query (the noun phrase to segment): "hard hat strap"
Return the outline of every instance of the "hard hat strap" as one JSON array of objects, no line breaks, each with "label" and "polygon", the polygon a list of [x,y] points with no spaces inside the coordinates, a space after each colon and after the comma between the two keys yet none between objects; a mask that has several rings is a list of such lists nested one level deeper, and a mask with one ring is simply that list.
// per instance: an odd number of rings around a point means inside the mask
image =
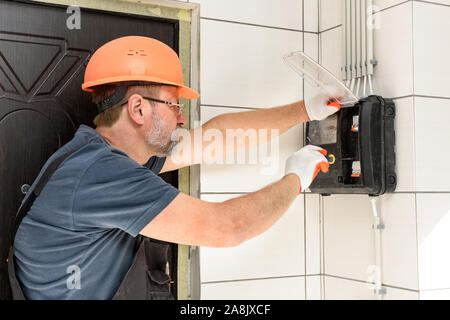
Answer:
[{"label": "hard hat strap", "polygon": [[122,101],[126,94],[128,86],[122,84],[117,87],[113,94],[108,97],[99,103],[97,105],[98,112],[101,113],[117,104],[121,101]]},{"label": "hard hat strap", "polygon": [[124,99],[126,94],[128,86],[138,86],[153,85],[160,86],[164,85],[178,87],[175,85],[167,84],[151,82],[139,81],[131,81],[125,82],[119,84],[117,88],[115,89],[114,93],[99,103],[97,105],[98,112],[101,113],[110,108],[114,106]]}]

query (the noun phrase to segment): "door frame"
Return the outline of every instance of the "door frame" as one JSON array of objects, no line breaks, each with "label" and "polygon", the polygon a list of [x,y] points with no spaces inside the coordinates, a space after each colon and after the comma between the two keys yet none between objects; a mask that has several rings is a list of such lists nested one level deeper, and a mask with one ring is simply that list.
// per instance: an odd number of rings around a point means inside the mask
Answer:
[{"label": "door frame", "polygon": [[[184,84],[200,93],[200,4],[168,0],[98,0],[94,1],[86,0],[29,0],[24,2],[59,5],[64,6],[77,6],[82,8],[153,17],[177,20],[179,21],[179,55],[183,68]],[[178,245],[177,291],[179,300],[200,300],[200,272],[199,247],[194,246]],[[179,178],[178,185],[181,191],[196,198],[200,198],[200,164],[180,169],[178,173]],[[195,100],[185,100],[186,110],[185,115],[188,119],[188,129],[198,126],[200,122],[200,98]],[[81,18],[81,29],[82,27],[82,16]]]}]

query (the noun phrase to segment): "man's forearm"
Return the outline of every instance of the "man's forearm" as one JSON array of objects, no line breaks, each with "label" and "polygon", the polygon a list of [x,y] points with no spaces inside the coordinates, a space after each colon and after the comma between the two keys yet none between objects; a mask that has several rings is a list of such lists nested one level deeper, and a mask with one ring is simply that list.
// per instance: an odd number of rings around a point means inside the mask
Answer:
[{"label": "man's forearm", "polygon": [[[262,143],[266,143],[282,134],[296,125],[303,122],[309,121],[303,100],[288,105],[265,109],[261,109],[242,112],[223,114],[213,118],[198,128],[191,129],[182,144],[180,149],[190,149],[190,152],[186,151],[183,152],[192,156],[187,159],[180,162],[175,161],[172,157],[168,157],[162,171],[163,172],[174,170],[185,166],[202,163],[219,159],[229,154],[258,145]],[[204,150],[211,149],[212,144],[214,152],[203,153]],[[221,141],[217,141],[216,134],[218,131]],[[234,143],[234,138],[238,138],[239,143]],[[197,137],[201,137],[199,145]],[[211,136],[216,137],[211,140]],[[229,140],[228,134],[231,135]]]},{"label": "man's forearm", "polygon": [[231,113],[220,115],[203,124],[203,130],[212,129],[217,129],[224,132],[228,129],[242,129],[244,130],[253,129],[257,130],[262,129],[266,129],[270,132],[271,129],[279,129],[280,135],[294,126],[303,122],[309,121],[303,101],[299,101],[294,103],[278,107],[268,108],[235,113]]},{"label": "man's forearm", "polygon": [[[303,100],[287,105],[278,107],[241,112],[224,114],[218,116],[208,121],[200,128],[204,135],[213,130],[218,130],[224,138],[229,134],[241,141],[243,144],[234,143],[234,138],[225,140],[223,146],[223,150],[221,154],[215,154],[215,158],[220,158],[226,154],[233,153],[243,149],[247,149],[270,141],[274,138],[276,138],[299,123],[309,121]],[[208,147],[210,142],[204,140],[203,147]],[[202,159],[205,161],[212,159]],[[259,130],[265,130],[264,132]]]},{"label": "man's forearm", "polygon": [[238,236],[240,243],[255,237],[269,229],[287,210],[298,195],[300,188],[300,179],[295,175],[291,174],[284,177],[280,180],[258,191],[236,198],[226,201],[222,203],[222,209],[228,214],[232,214],[232,218],[236,229],[235,232]]}]

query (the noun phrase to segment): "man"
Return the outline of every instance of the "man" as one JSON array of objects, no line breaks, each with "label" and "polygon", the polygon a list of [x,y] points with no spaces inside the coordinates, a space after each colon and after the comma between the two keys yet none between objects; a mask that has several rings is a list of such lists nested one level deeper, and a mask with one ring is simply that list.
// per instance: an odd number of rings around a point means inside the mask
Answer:
[{"label": "man", "polygon": [[[325,150],[312,146],[305,147],[290,157],[286,164],[286,175],[280,180],[256,192],[220,203],[205,202],[182,193],[163,181],[156,174],[209,160],[204,157],[192,157],[191,161],[179,162],[170,155],[176,141],[172,141],[172,133],[187,122],[178,101],[180,97],[195,99],[199,94],[183,84],[181,64],[175,52],[164,44],[154,39],[130,36],[114,40],[99,48],[92,57],[86,69],[83,89],[91,92],[100,114],[94,119],[95,129],[82,125],[73,139],[57,151],[47,162],[27,195],[34,189],[51,162],[61,155],[70,153],[51,176],[20,224],[14,241],[16,273],[25,297],[29,299],[109,299],[117,297],[127,279],[126,274],[132,270],[136,259],[137,235],[179,244],[214,247],[233,247],[262,233],[272,226],[289,207],[297,195],[308,187],[319,170],[326,171],[328,167],[327,159],[321,154]],[[202,125],[203,132],[213,129],[223,132],[227,129],[279,129],[280,134],[301,122],[324,119],[340,108],[328,106],[328,97],[316,96],[311,103],[303,101],[280,107],[218,116]],[[79,272],[78,284],[71,286],[68,279],[73,269]],[[226,145],[216,158],[237,150]],[[192,129],[189,136],[194,139],[196,129]],[[198,151],[192,142],[192,152]]]}]

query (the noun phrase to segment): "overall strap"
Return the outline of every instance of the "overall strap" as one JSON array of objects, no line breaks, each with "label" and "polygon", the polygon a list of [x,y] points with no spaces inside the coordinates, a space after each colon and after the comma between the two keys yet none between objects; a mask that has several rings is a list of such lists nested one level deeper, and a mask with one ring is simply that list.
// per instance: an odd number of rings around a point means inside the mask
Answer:
[{"label": "overall strap", "polygon": [[31,194],[28,197],[21,207],[20,207],[15,219],[15,223],[12,235],[12,242],[14,242],[15,235],[18,229],[21,222],[28,212],[35,200],[40,194],[52,175],[63,161],[72,154],[80,148],[76,148],[78,149],[73,150],[62,155],[55,159],[47,168],[37,183]]},{"label": "overall strap", "polygon": [[39,195],[52,175],[63,161],[72,154],[80,148],[78,148],[60,156],[53,161],[47,168],[37,183],[33,191],[32,192],[21,206],[16,216],[14,228],[12,234],[12,241],[9,252],[8,257],[8,275],[10,283],[12,296],[13,300],[26,300],[18,280],[15,273],[14,258],[14,242],[15,236],[21,222],[28,212],[32,205],[34,201]]}]

